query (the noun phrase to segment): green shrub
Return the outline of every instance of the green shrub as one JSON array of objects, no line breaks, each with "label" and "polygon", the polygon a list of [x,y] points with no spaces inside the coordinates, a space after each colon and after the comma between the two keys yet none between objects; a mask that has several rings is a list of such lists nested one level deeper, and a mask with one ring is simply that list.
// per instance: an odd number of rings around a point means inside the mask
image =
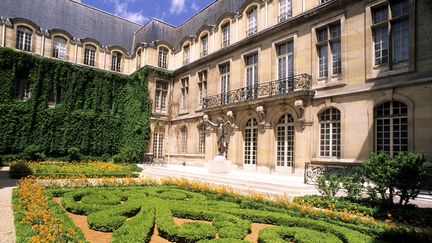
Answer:
[{"label": "green shrub", "polygon": [[362,181],[361,175],[357,174],[354,175],[341,178],[341,181],[344,189],[345,188],[347,192],[347,197],[351,199],[356,200],[360,199],[364,190],[363,183],[363,179]]},{"label": "green shrub", "polygon": [[68,155],[69,161],[74,161],[78,162],[82,160],[81,159],[82,156],[79,149],[75,147],[73,147],[68,149]]},{"label": "green shrub", "polygon": [[143,207],[139,213],[132,219],[126,223],[121,227],[113,232],[112,242],[116,243],[131,242],[149,242],[153,232],[155,217],[155,211],[153,207],[147,205]]},{"label": "green shrub", "polygon": [[332,174],[333,175],[322,175],[317,178],[317,188],[320,193],[324,196],[334,197],[341,188],[341,185],[342,181],[340,177]]},{"label": "green shrub", "polygon": [[373,182],[375,186],[368,189],[372,198],[376,198],[375,194],[379,194],[382,204],[387,205],[392,205],[394,201],[394,196],[399,194],[400,198],[399,205],[408,203],[410,199],[416,198],[419,192],[421,176],[425,173],[426,167],[426,159],[423,155],[412,153],[401,153],[392,158],[386,153],[371,154],[363,165],[364,176]]},{"label": "green shrub", "polygon": [[293,227],[287,228],[289,227],[271,227],[263,229],[259,233],[259,243],[283,243],[287,242],[310,243],[314,243],[318,242],[323,243],[335,243],[339,242],[342,243],[342,241],[332,234],[320,232],[304,228]]},{"label": "green shrub", "polygon": [[32,175],[33,173],[32,169],[30,167],[27,162],[23,161],[15,161],[11,163],[10,168],[10,174],[11,178],[19,179],[25,177]]}]

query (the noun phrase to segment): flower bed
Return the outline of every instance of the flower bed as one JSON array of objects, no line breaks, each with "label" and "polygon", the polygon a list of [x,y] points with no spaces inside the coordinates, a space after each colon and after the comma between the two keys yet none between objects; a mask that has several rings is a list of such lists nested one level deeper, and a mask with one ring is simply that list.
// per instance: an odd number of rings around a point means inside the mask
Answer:
[{"label": "flower bed", "polygon": [[12,178],[20,178],[32,175],[36,177],[59,178],[66,178],[82,176],[91,178],[104,177],[138,177],[133,172],[141,170],[134,164],[118,164],[98,161],[81,163],[49,162],[37,162],[19,161],[15,161],[11,164],[10,173]]}]

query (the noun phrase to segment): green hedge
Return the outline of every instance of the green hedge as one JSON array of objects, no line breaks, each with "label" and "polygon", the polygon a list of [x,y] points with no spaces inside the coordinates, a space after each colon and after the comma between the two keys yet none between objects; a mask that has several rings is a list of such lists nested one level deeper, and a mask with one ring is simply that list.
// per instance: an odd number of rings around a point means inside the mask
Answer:
[{"label": "green hedge", "polygon": [[[154,68],[146,67],[129,76],[118,74],[47,58],[43,58],[5,48],[0,48],[0,115],[0,155],[21,154],[28,148],[32,148],[32,152],[54,157],[69,155],[68,151],[73,148],[83,154],[100,156],[120,154],[121,160],[135,159],[145,148],[149,139],[149,118],[151,114],[151,104],[147,87],[149,73],[154,72],[166,78],[170,78],[172,74]],[[25,101],[19,101],[14,97],[16,81],[27,77],[30,83],[31,97]],[[56,98],[56,108],[48,108],[48,99]]]}]

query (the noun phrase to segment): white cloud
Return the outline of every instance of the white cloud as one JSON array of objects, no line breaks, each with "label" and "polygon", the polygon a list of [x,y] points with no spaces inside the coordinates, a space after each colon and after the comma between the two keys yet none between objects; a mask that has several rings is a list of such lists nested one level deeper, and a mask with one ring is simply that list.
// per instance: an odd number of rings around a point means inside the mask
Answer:
[{"label": "white cloud", "polygon": [[185,0],[171,0],[170,13],[172,14],[179,15],[186,11]]},{"label": "white cloud", "polygon": [[133,0],[126,0],[122,1],[118,0],[111,0],[111,1],[114,5],[114,14],[124,18],[133,22],[144,24],[144,22],[148,21],[148,18],[143,15],[141,10],[136,12],[128,10],[128,5],[129,3],[135,1]]},{"label": "white cloud", "polygon": [[194,0],[191,6],[192,10],[194,10],[196,13],[199,9],[200,11],[200,8],[196,2]]}]

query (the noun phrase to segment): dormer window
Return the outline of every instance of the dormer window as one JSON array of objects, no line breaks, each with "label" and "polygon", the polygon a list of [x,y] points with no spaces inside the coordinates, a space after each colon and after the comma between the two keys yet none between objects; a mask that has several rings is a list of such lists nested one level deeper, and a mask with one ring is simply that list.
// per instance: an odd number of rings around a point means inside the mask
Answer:
[{"label": "dormer window", "polygon": [[282,22],[292,17],[292,0],[280,0],[279,5],[279,22]]},{"label": "dormer window", "polygon": [[186,45],[185,47],[184,45],[183,52],[183,64],[185,65],[189,63],[190,61],[190,45]]},{"label": "dormer window", "polygon": [[96,48],[94,46],[90,45],[86,45],[85,47],[84,60],[84,64],[87,65],[91,66],[95,66],[95,58]]},{"label": "dormer window", "polygon": [[112,68],[111,66],[112,71],[121,72],[121,68],[122,54],[119,52],[113,52],[112,57]]},{"label": "dormer window", "polygon": [[31,52],[32,40],[32,30],[26,27],[25,27],[22,26],[17,28],[16,41],[16,49]]},{"label": "dormer window", "polygon": [[257,25],[257,8],[255,7],[249,11],[247,15],[248,19],[248,28],[247,35],[249,36],[254,34],[257,33],[258,30]]},{"label": "dormer window", "polygon": [[201,38],[201,57],[207,56],[208,54],[208,36],[207,34],[202,37]]},{"label": "dormer window", "polygon": [[162,68],[167,69],[168,67],[168,56],[169,50],[167,48],[161,47],[159,49],[159,55],[158,66]]},{"label": "dormer window", "polygon": [[54,37],[53,40],[53,57],[56,58],[63,60],[66,60],[67,50],[67,40],[62,37]]},{"label": "dormer window", "polygon": [[222,48],[225,47],[229,46],[230,44],[230,24],[229,22],[225,24],[222,27]]}]

